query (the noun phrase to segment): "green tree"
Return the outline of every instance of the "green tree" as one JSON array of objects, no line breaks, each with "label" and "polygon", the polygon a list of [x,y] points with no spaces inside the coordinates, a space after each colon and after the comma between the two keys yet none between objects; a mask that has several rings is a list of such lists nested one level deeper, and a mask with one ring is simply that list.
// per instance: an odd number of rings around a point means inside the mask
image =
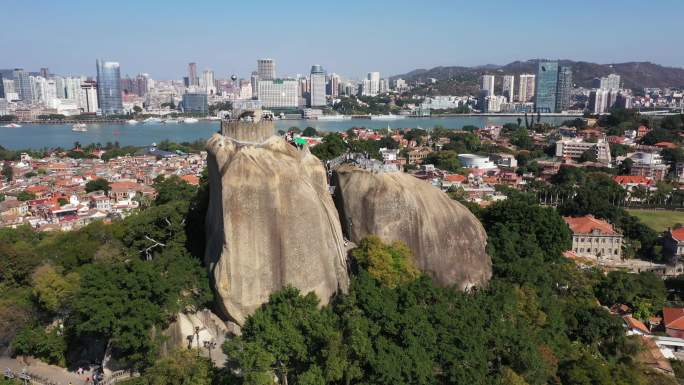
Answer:
[{"label": "green tree", "polygon": [[24,191],[19,192],[16,197],[20,201],[27,201],[31,200],[36,199],[36,195],[34,193],[30,192],[24,190]]},{"label": "green tree", "polygon": [[80,276],[75,272],[70,273],[66,275],[62,275],[59,269],[49,264],[44,264],[36,269],[32,275],[32,279],[33,293],[37,301],[42,308],[52,313],[56,313],[63,309],[68,300],[74,296],[78,289],[80,282]]},{"label": "green tree", "polygon": [[172,352],[167,356],[156,361],[153,366],[145,370],[141,377],[137,379],[136,384],[153,385],[211,385],[216,375],[216,371],[212,363],[209,359],[198,356],[195,350],[179,349]]},{"label": "green tree", "polygon": [[304,129],[302,133],[302,136],[307,137],[314,137],[318,136],[318,134],[315,128],[309,126]]},{"label": "green tree", "polygon": [[358,247],[354,249],[351,253],[360,267],[368,271],[373,277],[386,286],[392,288],[398,285],[407,283],[417,278],[420,274],[418,270],[414,265],[412,259],[412,252],[404,243],[396,241],[390,244],[385,244],[378,236],[370,236],[361,240]]},{"label": "green tree", "polygon": [[102,191],[106,193],[107,193],[111,190],[110,184],[106,179],[102,178],[97,178],[97,179],[89,181],[86,183],[85,190],[89,193],[95,191]]},{"label": "green tree", "polygon": [[315,146],[311,149],[311,153],[323,161],[333,159],[345,153],[347,149],[347,145],[342,138],[342,136],[337,133],[330,133],[325,135],[321,143]]},{"label": "green tree", "polygon": [[157,193],[155,204],[160,205],[175,201],[179,201],[189,203],[195,196],[197,192],[197,188],[189,184],[176,175],[173,175],[169,177],[165,177],[160,175],[155,178],[153,186]]},{"label": "green tree", "polygon": [[432,164],[436,167],[443,170],[453,172],[457,172],[461,167],[457,152],[453,151],[438,151],[430,153],[424,160],[423,164]]}]

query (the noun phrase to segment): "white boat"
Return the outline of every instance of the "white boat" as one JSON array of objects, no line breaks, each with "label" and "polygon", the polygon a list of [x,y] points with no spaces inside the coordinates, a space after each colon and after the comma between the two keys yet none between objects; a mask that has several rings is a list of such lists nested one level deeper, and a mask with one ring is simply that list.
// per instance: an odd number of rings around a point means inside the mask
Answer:
[{"label": "white boat", "polygon": [[77,123],[72,126],[72,131],[77,132],[88,132],[86,124],[82,123]]},{"label": "white boat", "polygon": [[200,121],[196,118],[185,118],[184,121],[184,123],[192,124],[197,123]]},{"label": "white boat", "polygon": [[406,117],[403,115],[398,115],[389,114],[385,115],[371,115],[371,120],[392,120],[403,119]]},{"label": "white boat", "polygon": [[18,128],[22,127],[21,125],[13,123],[10,123],[5,125],[2,127],[9,128]]},{"label": "white boat", "polygon": [[326,121],[331,121],[350,120],[352,116],[339,115],[323,115],[317,117],[317,120]]},{"label": "white boat", "polygon": [[127,123],[127,124],[132,125],[138,124],[138,121],[134,119],[130,119],[132,120],[128,120]]},{"label": "white boat", "polygon": [[149,117],[142,122],[145,123],[161,123],[162,121],[162,119],[155,117]]}]

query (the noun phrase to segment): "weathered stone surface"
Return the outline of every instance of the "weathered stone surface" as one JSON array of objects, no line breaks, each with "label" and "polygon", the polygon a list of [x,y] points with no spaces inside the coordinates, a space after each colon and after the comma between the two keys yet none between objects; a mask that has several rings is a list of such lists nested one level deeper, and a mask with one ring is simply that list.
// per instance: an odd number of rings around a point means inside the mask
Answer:
[{"label": "weathered stone surface", "polygon": [[413,252],[417,267],[430,275],[439,284],[446,286],[456,285],[462,289],[485,284],[491,276],[491,258],[485,253],[486,241],[485,230],[475,216],[466,208],[435,187],[408,174],[399,172],[375,173],[349,165],[342,165],[336,169],[333,183],[336,187],[335,198],[343,228],[353,242],[357,242],[364,237],[374,234],[388,241],[400,240],[406,243]]},{"label": "weathered stone surface", "polygon": [[[160,350],[162,355],[167,355],[177,349],[197,348],[199,346],[202,355],[211,357],[215,365],[222,368],[227,358],[221,348],[226,339],[232,335],[239,335],[239,328],[234,324],[222,320],[208,309],[204,309],[195,313],[178,313],[173,321],[163,333],[166,338],[164,339]],[[205,346],[205,342],[211,342],[215,343],[215,347],[211,350],[211,356]],[[197,334],[195,334],[196,327],[198,330]],[[199,336],[199,345],[198,343],[197,336]]]},{"label": "weathered stone surface", "polygon": [[210,185],[210,201],[207,216],[207,249],[205,257],[214,285],[222,315],[242,325],[246,317],[267,301],[270,294],[290,283],[305,293],[313,290],[325,304],[337,290],[347,290],[348,280],[343,237],[336,209],[327,188],[325,170],[319,160],[306,149],[299,150],[286,143],[282,138],[272,137],[261,144],[242,144],[224,136],[216,134],[207,142]]}]

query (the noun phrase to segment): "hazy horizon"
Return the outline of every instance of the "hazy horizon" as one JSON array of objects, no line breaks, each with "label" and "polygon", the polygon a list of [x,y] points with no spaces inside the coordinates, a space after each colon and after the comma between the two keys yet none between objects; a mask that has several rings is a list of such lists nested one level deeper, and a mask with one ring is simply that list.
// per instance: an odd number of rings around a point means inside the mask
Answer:
[{"label": "hazy horizon", "polygon": [[[439,66],[464,66],[499,65],[536,58],[565,59],[605,64],[648,61],[669,67],[684,68],[684,52],[669,44],[681,36],[679,15],[684,14],[684,3],[673,0],[660,1],[658,7],[633,0],[598,3],[582,0],[562,9],[539,0],[531,0],[502,4],[476,4],[460,1],[429,0],[420,4],[403,0],[366,3],[354,0],[341,4],[307,1],[285,4],[270,0],[254,3],[227,4],[213,0],[188,3],[175,0],[138,3],[132,0],[103,3],[69,0],[56,3],[32,0],[3,3],[6,35],[0,42],[0,68],[22,67],[33,72],[46,66],[54,73],[66,75],[94,75],[96,58],[119,61],[123,76],[146,72],[156,79],[179,79],[186,74],[188,62],[197,62],[198,71],[213,69],[217,77],[246,76],[256,68],[256,58],[269,57],[276,61],[278,76],[308,73],[312,64],[321,64],[327,71],[357,78],[370,71],[380,71],[383,77]],[[649,21],[657,21],[658,30],[646,30]],[[29,13],[32,29],[25,28]]]}]

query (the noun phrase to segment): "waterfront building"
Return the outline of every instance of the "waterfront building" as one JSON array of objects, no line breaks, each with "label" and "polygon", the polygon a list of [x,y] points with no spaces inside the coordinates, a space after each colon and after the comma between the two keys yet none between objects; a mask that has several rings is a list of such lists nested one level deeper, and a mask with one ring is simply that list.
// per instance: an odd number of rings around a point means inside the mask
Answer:
[{"label": "waterfront building", "polygon": [[207,95],[212,95],[216,94],[216,89],[214,76],[214,72],[211,70],[205,70],[201,79],[200,80],[200,88],[202,88]]},{"label": "waterfront building", "polygon": [[362,84],[362,90],[361,92],[362,96],[377,96],[380,91],[380,72],[369,72],[364,80]]},{"label": "waterfront building", "polygon": [[78,102],[79,107],[83,112],[88,113],[95,113],[99,110],[98,97],[98,92],[97,83],[93,81],[85,81],[80,84],[81,93]]},{"label": "waterfront building", "polygon": [[380,79],[379,88],[379,93],[381,94],[389,92],[389,83],[388,79]]},{"label": "waterfront building", "polygon": [[558,73],[557,94],[556,105],[555,112],[561,112],[568,109],[572,106],[572,87],[573,83],[572,76],[572,71],[571,67],[567,66],[561,66]]},{"label": "waterfront building", "polygon": [[495,76],[493,75],[484,75],[483,74],[482,79],[481,91],[483,91],[484,96],[490,96],[488,97],[494,96],[494,92]]},{"label": "waterfront building", "polygon": [[29,73],[20,68],[18,68],[13,71],[14,82],[15,84],[15,89],[18,95],[19,99],[23,101],[30,102],[33,100],[33,95]]},{"label": "waterfront building", "polygon": [[329,75],[327,87],[327,94],[331,96],[333,98],[337,98],[339,95],[340,87],[340,83],[341,79],[339,75],[333,73]]},{"label": "waterfront building", "polygon": [[5,90],[3,77],[1,73],[0,74],[0,99],[5,99]]},{"label": "waterfront building", "polygon": [[79,101],[81,94],[81,78],[68,77],[64,79],[65,99]]},{"label": "waterfront building", "polygon": [[52,79],[53,79],[55,83],[56,93],[56,97],[59,99],[65,99],[66,97],[65,80],[63,77],[59,76],[53,76]]},{"label": "waterfront building", "polygon": [[275,79],[273,80],[258,80],[258,96],[264,108],[298,108],[299,91],[298,81],[294,79]]},{"label": "waterfront building", "polygon": [[199,92],[189,92],[182,95],[182,100],[181,105],[183,112],[196,113],[208,113],[208,101],[207,94]]},{"label": "waterfront building", "polygon": [[408,89],[407,84],[405,80],[400,78],[398,78],[394,80],[394,90],[398,92],[402,92]]},{"label": "waterfront building", "polygon": [[519,86],[518,101],[523,102],[531,102],[533,99],[535,91],[535,75],[531,74],[521,74],[519,80]]},{"label": "waterfront building", "polygon": [[535,102],[535,110],[538,112],[554,112],[556,108],[557,87],[558,79],[558,62],[550,62],[542,61],[538,63],[538,69],[536,77]]},{"label": "waterfront building", "polygon": [[258,80],[259,80],[257,71],[254,71],[251,73],[250,80],[252,91],[252,98],[254,99],[258,99]]},{"label": "waterfront building", "polygon": [[273,80],[276,78],[276,74],[275,63],[273,59],[267,58],[257,59],[257,71],[258,79],[266,81]]},{"label": "waterfront building", "polygon": [[123,112],[121,86],[120,67],[118,62],[104,61],[100,59],[96,61],[97,71],[97,85],[98,105],[103,115],[119,114]]},{"label": "waterfront building", "polygon": [[326,106],[326,74],[322,66],[318,65],[314,65],[311,67],[310,80],[309,107],[317,107]]}]

